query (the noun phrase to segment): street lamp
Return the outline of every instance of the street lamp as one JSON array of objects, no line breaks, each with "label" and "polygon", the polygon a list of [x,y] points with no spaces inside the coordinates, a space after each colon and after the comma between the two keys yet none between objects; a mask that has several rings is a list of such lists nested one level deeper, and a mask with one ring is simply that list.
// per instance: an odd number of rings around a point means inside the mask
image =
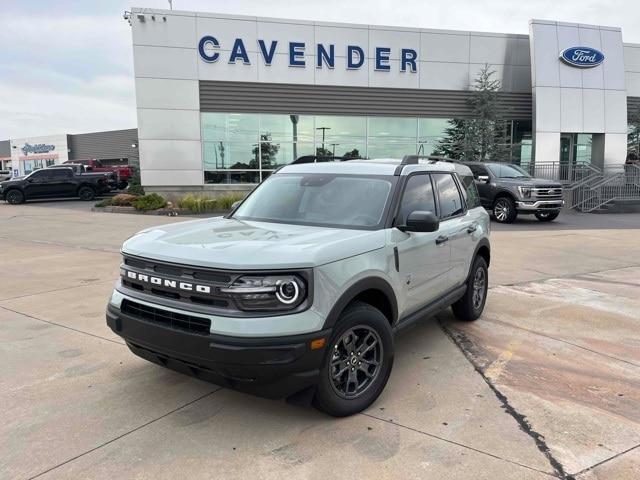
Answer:
[{"label": "street lamp", "polygon": [[316,130],[322,130],[322,150],[326,149],[325,148],[325,134],[326,130],[330,130],[332,128],[330,127],[317,127]]}]

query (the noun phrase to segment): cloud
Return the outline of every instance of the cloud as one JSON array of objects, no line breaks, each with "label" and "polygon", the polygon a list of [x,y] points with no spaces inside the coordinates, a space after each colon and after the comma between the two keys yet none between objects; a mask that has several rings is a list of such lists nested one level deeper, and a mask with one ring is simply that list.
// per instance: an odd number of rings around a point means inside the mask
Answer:
[{"label": "cloud", "polygon": [[[129,1],[111,0],[57,0],[3,0],[0,30],[0,139],[54,133],[71,133],[134,127],[136,122],[130,26],[122,19],[122,12],[130,6]],[[640,42],[637,20],[640,16],[640,3],[636,0],[584,0],[578,1],[536,0],[525,3],[512,0],[404,0],[400,3],[387,0],[323,0],[320,5],[317,1],[263,0],[244,0],[240,2],[212,2],[208,0],[174,0],[174,8],[183,10],[208,11],[214,9],[220,13],[368,24],[379,24],[442,29],[527,33],[529,18],[540,18],[605,25],[622,26],[625,42]],[[166,0],[133,0],[140,7],[169,8]]]}]

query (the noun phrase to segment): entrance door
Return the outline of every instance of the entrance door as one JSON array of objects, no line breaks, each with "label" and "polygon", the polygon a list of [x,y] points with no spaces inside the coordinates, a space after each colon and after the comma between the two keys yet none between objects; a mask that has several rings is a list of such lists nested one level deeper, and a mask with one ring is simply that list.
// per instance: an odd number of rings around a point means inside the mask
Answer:
[{"label": "entrance door", "polygon": [[561,134],[560,141],[559,175],[561,180],[569,180],[571,176],[572,167],[575,163],[574,150],[575,152],[574,146],[575,134]]}]

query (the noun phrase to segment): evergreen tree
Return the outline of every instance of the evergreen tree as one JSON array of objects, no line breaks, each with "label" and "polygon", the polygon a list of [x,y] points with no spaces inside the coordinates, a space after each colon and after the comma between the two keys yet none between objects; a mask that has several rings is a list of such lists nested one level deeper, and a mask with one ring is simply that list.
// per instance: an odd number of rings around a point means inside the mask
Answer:
[{"label": "evergreen tree", "polygon": [[444,136],[437,144],[433,153],[460,160],[501,161],[510,161],[512,148],[511,139],[510,122],[502,119],[503,111],[499,96],[501,85],[500,80],[494,79],[495,71],[486,63],[478,74],[473,86],[473,90],[468,102],[471,112],[471,119],[454,119],[450,120]]},{"label": "evergreen tree", "polygon": [[629,112],[628,121],[628,155],[634,154],[637,159],[640,154],[640,106]]}]

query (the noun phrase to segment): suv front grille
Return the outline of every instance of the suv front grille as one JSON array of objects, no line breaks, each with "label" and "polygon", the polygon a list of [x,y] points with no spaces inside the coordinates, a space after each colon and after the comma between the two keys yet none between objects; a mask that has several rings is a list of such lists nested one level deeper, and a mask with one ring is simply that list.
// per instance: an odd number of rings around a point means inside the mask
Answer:
[{"label": "suv front grille", "polygon": [[121,305],[121,311],[132,316],[155,324],[164,326],[175,330],[179,330],[202,335],[209,335],[211,322],[209,319],[174,312],[158,308],[152,307],[125,299]]},{"label": "suv front grille", "polygon": [[121,268],[121,279],[123,286],[149,295],[186,303],[213,307],[224,310],[236,310],[235,306],[229,295],[220,292],[220,288],[229,286],[239,277],[240,273],[231,273],[227,271],[211,270],[198,267],[175,265],[142,258],[134,258],[124,255],[124,263]]}]

